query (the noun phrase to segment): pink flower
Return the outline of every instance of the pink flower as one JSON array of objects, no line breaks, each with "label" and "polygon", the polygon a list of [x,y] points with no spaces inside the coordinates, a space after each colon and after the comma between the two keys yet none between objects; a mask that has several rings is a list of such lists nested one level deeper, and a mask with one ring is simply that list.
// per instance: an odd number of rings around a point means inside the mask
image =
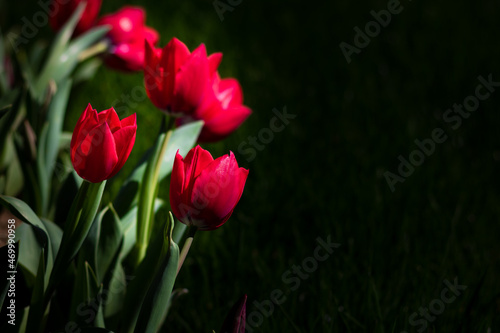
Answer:
[{"label": "pink flower", "polygon": [[111,30],[107,34],[110,44],[108,52],[104,57],[105,64],[111,68],[124,71],[138,71],[143,69],[145,52],[144,47],[145,40],[153,44],[157,42],[159,38],[158,33],[152,28],[145,26],[145,12],[142,8],[138,7],[125,6],[117,12],[104,16],[98,21],[97,25],[107,25],[111,26]]},{"label": "pink flower", "polygon": [[136,122],[136,113],[120,121],[117,114],[113,108],[103,111],[99,113],[89,104],[79,119],[75,127],[70,145],[71,153],[71,161],[78,175],[89,182],[97,183],[112,177],[120,170],[126,161],[133,147],[135,140],[137,127]]},{"label": "pink flower", "polygon": [[[67,22],[78,6],[83,0],[71,0],[63,1],[53,0],[51,5],[52,10],[49,16],[49,22],[53,30],[57,31],[61,29],[63,25]],[[75,29],[74,36],[78,35],[90,29],[94,24],[99,12],[101,6],[102,0],[86,0],[87,3],[84,11]]]},{"label": "pink flower", "polygon": [[248,174],[248,170],[239,167],[233,153],[222,156],[214,160],[210,153],[199,146],[195,146],[184,158],[177,152],[174,162],[170,186],[170,202],[173,213],[184,224],[196,227],[200,230],[212,230],[218,228],[228,220],[241,197]]}]

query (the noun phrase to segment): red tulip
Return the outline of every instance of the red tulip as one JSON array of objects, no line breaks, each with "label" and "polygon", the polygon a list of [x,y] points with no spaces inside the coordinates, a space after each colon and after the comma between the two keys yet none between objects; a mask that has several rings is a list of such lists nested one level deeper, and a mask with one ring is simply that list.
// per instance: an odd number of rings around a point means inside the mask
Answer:
[{"label": "red tulip", "polygon": [[214,160],[210,153],[199,146],[195,146],[184,158],[177,152],[174,162],[170,186],[170,202],[173,213],[181,222],[189,226],[194,226],[201,230],[213,230],[224,224],[231,215],[242,194],[249,170],[239,167],[233,153],[222,156]]},{"label": "red tulip", "polygon": [[126,161],[133,147],[135,140],[137,127],[136,122],[136,113],[120,121],[117,114],[113,108],[103,111],[99,113],[89,104],[80,117],[75,127],[70,145],[72,163],[77,173],[84,179],[93,183],[97,183],[112,177],[120,170]]},{"label": "red tulip", "polygon": [[145,12],[142,8],[138,7],[125,6],[118,12],[104,16],[98,21],[97,25],[110,25],[111,29],[107,34],[110,44],[110,48],[104,58],[105,64],[114,69],[125,71],[138,71],[143,69],[145,52],[144,47],[145,40],[155,45],[159,38],[158,33],[153,29],[145,26]]},{"label": "red tulip", "polygon": [[243,96],[241,87],[236,79],[229,78],[221,80],[217,72],[213,78],[212,85],[208,88],[200,105],[191,115],[182,117],[177,120],[177,125],[179,125],[196,120],[204,120],[204,126],[198,140],[200,142],[213,142],[223,139],[239,127],[251,113],[251,109],[243,105]]},{"label": "red tulip", "polygon": [[53,0],[49,17],[49,21],[52,28],[56,31],[60,30],[62,27],[68,20],[82,1],[86,1],[86,7],[75,29],[74,36],[78,35],[90,29],[94,24],[100,9],[102,0],[67,0],[65,1]]},{"label": "red tulip", "polygon": [[157,108],[175,114],[191,114],[200,104],[207,89],[210,85],[215,74],[222,57],[222,53],[215,53],[207,57],[206,49],[203,43],[191,53],[184,43],[174,38],[162,49],[154,48],[150,42],[146,42],[145,68],[144,70],[146,90],[150,99]]}]

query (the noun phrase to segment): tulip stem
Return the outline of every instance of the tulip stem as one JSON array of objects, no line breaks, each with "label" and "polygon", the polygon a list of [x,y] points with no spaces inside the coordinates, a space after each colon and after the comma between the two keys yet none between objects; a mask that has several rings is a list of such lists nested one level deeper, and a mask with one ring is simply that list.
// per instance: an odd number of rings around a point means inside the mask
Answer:
[{"label": "tulip stem", "polygon": [[186,258],[194,239],[194,235],[195,235],[197,229],[195,226],[191,226],[188,230],[188,236],[184,243],[182,250],[179,257],[179,262],[177,272],[177,276]]},{"label": "tulip stem", "polygon": [[78,56],[79,61],[82,62],[96,55],[98,55],[106,51],[109,47],[109,43],[105,40],[102,41],[96,44],[81,52]]},{"label": "tulip stem", "polygon": [[170,118],[166,127],[163,120],[160,136],[163,135],[163,139],[158,140],[153,152],[148,162],[141,186],[139,197],[137,235],[136,251],[134,261],[136,268],[144,257],[146,252],[154,221],[154,206],[156,195],[158,191],[159,176],[161,167],[169,140],[172,134],[172,127],[175,119]]}]

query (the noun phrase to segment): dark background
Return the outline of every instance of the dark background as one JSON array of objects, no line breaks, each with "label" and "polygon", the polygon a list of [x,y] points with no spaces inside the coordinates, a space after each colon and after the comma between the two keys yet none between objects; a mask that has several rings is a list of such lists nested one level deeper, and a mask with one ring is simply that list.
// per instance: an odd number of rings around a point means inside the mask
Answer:
[{"label": "dark background", "polygon": [[[211,1],[147,1],[129,1],[147,9],[147,24],[160,32],[162,47],[175,35],[192,49],[204,42],[209,52],[224,52],[220,75],[238,78],[243,88],[246,103],[254,113],[231,137],[217,144],[203,145],[216,157],[233,150],[240,164],[251,171],[241,200],[229,222],[217,231],[199,233],[175,287],[190,289],[188,295],[181,296],[168,317],[165,332],[210,332],[218,329],[231,305],[244,293],[248,294],[247,313],[252,314],[254,332],[397,332],[406,331],[435,332],[483,332],[500,329],[500,262],[500,203],[499,178],[500,145],[499,124],[500,86],[455,130],[442,119],[445,111],[474,93],[481,76],[500,82],[499,1],[473,2],[402,0],[402,9],[348,64],[339,46],[342,41],[354,45],[355,29],[375,19],[369,12],[387,9],[388,1],[341,2],[267,1],[244,0],[220,19]],[[89,101],[98,111],[120,103],[127,108],[126,114],[138,113],[138,140],[129,162],[109,188],[108,200],[155,137],[160,112],[145,97],[135,104],[126,104],[121,96],[142,83],[142,74],[123,75],[102,67],[93,79],[73,89],[66,126],[69,132]],[[435,128],[442,128],[448,137],[392,192],[384,176],[388,170],[397,175],[400,155],[407,159],[417,147],[414,141],[428,139]],[[342,245],[301,282],[297,290],[281,276],[313,255],[319,236]],[[251,160],[238,146],[268,127],[274,110],[285,109],[296,117]],[[437,306],[445,281],[455,280],[468,287],[438,314],[413,326],[408,319],[422,307]],[[7,3],[2,0],[0,18],[4,29],[20,23],[23,16],[30,18],[40,7],[20,1]],[[255,312],[275,288],[283,290],[287,299],[267,316]],[[105,1],[100,13],[116,12],[126,1]],[[48,39],[53,35],[47,26],[40,34]],[[168,180],[162,192],[163,198],[168,194]]]}]

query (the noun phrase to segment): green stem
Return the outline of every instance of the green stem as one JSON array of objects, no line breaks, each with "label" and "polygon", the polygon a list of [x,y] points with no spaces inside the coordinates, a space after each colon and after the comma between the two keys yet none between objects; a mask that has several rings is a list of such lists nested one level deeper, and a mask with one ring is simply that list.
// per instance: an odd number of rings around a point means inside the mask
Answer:
[{"label": "green stem", "polygon": [[109,43],[105,40],[103,40],[98,43],[97,43],[85,50],[81,52],[78,56],[79,61],[82,62],[96,55],[98,55],[104,52],[109,48]]},{"label": "green stem", "polygon": [[154,150],[148,162],[141,185],[139,196],[137,223],[137,242],[135,247],[134,262],[136,268],[144,257],[146,252],[153,226],[154,220],[154,205],[158,187],[160,170],[169,141],[172,134],[173,118],[170,118],[168,126],[161,126],[165,129],[161,132]]},{"label": "green stem", "polygon": [[194,236],[197,230],[197,228],[193,226],[190,226],[188,230],[188,236],[184,243],[184,244],[179,257],[179,262],[177,272],[177,276],[186,258],[194,239]]}]

